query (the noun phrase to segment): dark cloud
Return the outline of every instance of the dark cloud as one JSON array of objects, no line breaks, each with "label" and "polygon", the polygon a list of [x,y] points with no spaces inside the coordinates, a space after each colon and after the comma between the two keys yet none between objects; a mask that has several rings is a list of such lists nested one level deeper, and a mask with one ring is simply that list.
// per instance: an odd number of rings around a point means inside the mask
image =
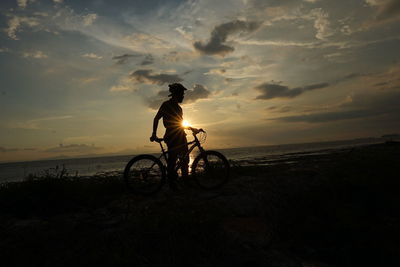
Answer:
[{"label": "dark cloud", "polygon": [[285,113],[291,111],[292,111],[293,108],[289,106],[284,106],[280,107],[276,106],[270,106],[272,107],[267,107],[266,110],[270,112],[277,113]]},{"label": "dark cloud", "polygon": [[380,115],[375,112],[371,110],[352,110],[350,111],[341,111],[331,112],[317,113],[301,115],[293,116],[281,117],[273,120],[285,122],[302,122],[315,123],[328,122],[344,120],[360,118],[366,117],[374,115]]},{"label": "dark cloud", "polygon": [[360,77],[366,76],[366,74],[358,73],[351,73],[349,74],[337,79],[334,83],[338,83],[343,82],[354,79]]},{"label": "dark cloud", "polygon": [[10,148],[0,147],[0,151],[1,153],[12,152],[18,151],[19,149],[14,148]]},{"label": "dark cloud", "polygon": [[376,87],[385,86],[391,84],[388,82],[380,82],[373,85]]},{"label": "dark cloud", "polygon": [[86,153],[95,151],[101,149],[100,147],[97,147],[93,145],[79,144],[72,144],[66,145],[60,144],[59,146],[51,148],[44,150],[46,152],[56,153],[61,152],[70,152],[75,153],[77,152],[82,153]]},{"label": "dark cloud", "polygon": [[262,93],[260,95],[255,98],[257,99],[261,99],[286,98],[293,98],[298,96],[304,93],[305,92],[318,89],[321,89],[329,86],[329,84],[327,83],[323,83],[308,85],[303,87],[299,87],[290,89],[288,86],[284,86],[279,84],[271,83],[265,83],[260,85],[255,88],[257,90]]},{"label": "dark cloud", "polygon": [[[187,104],[195,102],[200,99],[204,99],[208,98],[211,93],[205,86],[199,84],[195,84],[193,88],[194,89],[187,90],[185,93],[185,97],[183,103],[183,104]],[[149,108],[156,110],[159,108],[162,103],[168,99],[169,91],[165,90],[164,90],[157,92],[157,95],[147,99],[147,103]]]},{"label": "dark cloud", "polygon": [[139,69],[141,70],[137,70],[131,74],[130,75],[131,78],[137,82],[141,83],[152,84],[162,85],[166,83],[172,83],[181,82],[184,80],[175,74],[153,74],[153,71],[150,69]]},{"label": "dark cloud", "polygon": [[183,76],[189,74],[193,72],[193,70],[190,70],[186,71],[183,73],[182,74]]},{"label": "dark cloud", "polygon": [[236,20],[216,26],[211,33],[210,40],[206,43],[199,41],[194,42],[193,47],[198,51],[204,54],[211,55],[218,55],[223,56],[229,53],[234,51],[234,47],[224,44],[226,41],[229,35],[240,33],[249,33],[254,31],[259,28],[261,24],[260,22]]},{"label": "dark cloud", "polygon": [[205,86],[199,84],[195,84],[192,90],[190,90],[186,91],[185,96],[184,103],[192,103],[200,99],[204,99],[208,98],[211,93],[210,92]]},{"label": "dark cloud", "polygon": [[364,29],[368,29],[372,27],[384,25],[384,24],[392,22],[397,21],[400,19],[400,1],[398,0],[367,0],[366,2],[371,6],[375,8],[376,8],[376,12],[372,19],[368,19],[368,20],[364,22],[363,27]]},{"label": "dark cloud", "polygon": [[179,53],[176,51],[172,51],[167,54],[163,55],[163,60],[168,61],[174,62],[178,62],[180,60]]},{"label": "dark cloud", "polygon": [[400,1],[396,0],[389,0],[387,1],[382,1],[378,2],[380,3],[376,17],[377,22],[378,21],[383,21],[394,18],[400,18]]},{"label": "dark cloud", "polygon": [[300,2],[297,0],[271,0],[267,1],[263,0],[252,0],[248,2],[250,3],[249,4],[256,8],[261,9],[268,7],[272,7],[285,6],[295,3],[297,4]]},{"label": "dark cloud", "polygon": [[116,64],[123,65],[121,64],[126,64],[128,62],[129,58],[135,57],[139,57],[141,55],[133,54],[122,54],[124,55],[116,56],[112,57],[113,60],[116,60]]},{"label": "dark cloud", "polygon": [[154,58],[151,54],[147,54],[149,55],[146,55],[142,62],[141,61],[140,65],[149,65],[154,63]]},{"label": "dark cloud", "polygon": [[284,98],[293,98],[298,96],[308,91],[325,88],[331,85],[336,85],[340,83],[344,82],[361,77],[364,77],[370,75],[365,73],[350,73],[333,81],[328,83],[329,82],[320,83],[309,85],[302,87],[290,88],[287,86],[281,85],[281,82],[277,82],[273,81],[265,83],[258,85],[255,89],[261,92],[261,95],[257,96],[256,99],[261,99]]},{"label": "dark cloud", "polygon": [[357,95],[353,97],[352,101],[341,105],[340,107],[333,111],[298,115],[281,117],[272,119],[272,120],[286,122],[297,122],[318,123],[338,121],[363,118],[385,115],[394,116],[395,120],[400,119],[400,107],[398,104],[400,100],[400,92],[395,92],[379,93],[368,95]]},{"label": "dark cloud", "polygon": [[147,99],[147,103],[148,107],[149,107],[154,110],[158,110],[163,102],[166,101],[169,94],[169,91],[165,90],[161,91],[159,91],[156,95],[152,97]]},{"label": "dark cloud", "polygon": [[0,153],[12,152],[21,151],[35,151],[38,149],[36,148],[10,148],[0,147]]}]

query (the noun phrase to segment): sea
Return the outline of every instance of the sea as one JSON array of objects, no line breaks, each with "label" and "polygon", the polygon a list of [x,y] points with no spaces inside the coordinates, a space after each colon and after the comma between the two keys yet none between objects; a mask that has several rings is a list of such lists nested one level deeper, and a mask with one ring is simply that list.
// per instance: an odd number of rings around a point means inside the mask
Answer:
[{"label": "sea", "polygon": [[[33,176],[37,176],[56,175],[61,173],[63,169],[67,172],[63,175],[82,177],[112,173],[122,172],[125,166],[134,155],[119,155],[117,156],[107,156],[84,158],[73,158],[30,161],[20,162],[0,163],[0,183],[21,181]],[[383,138],[365,138],[363,139],[345,140],[339,141],[276,145],[251,147],[246,147],[223,149],[218,149],[218,151],[225,155],[230,162],[235,165],[265,165],[272,164],[279,159],[289,161],[293,158],[303,155],[319,153],[321,154],[330,153],[338,149],[342,149],[371,144],[382,143],[388,141]],[[195,153],[191,157],[192,161],[195,155]]]}]

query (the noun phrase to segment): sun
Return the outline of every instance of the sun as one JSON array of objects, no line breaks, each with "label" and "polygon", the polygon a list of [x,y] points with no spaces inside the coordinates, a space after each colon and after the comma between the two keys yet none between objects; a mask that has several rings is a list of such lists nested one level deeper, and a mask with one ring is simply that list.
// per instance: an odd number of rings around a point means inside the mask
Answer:
[{"label": "sun", "polygon": [[190,127],[190,125],[189,121],[185,120],[182,121],[182,126],[186,128],[189,127]]}]

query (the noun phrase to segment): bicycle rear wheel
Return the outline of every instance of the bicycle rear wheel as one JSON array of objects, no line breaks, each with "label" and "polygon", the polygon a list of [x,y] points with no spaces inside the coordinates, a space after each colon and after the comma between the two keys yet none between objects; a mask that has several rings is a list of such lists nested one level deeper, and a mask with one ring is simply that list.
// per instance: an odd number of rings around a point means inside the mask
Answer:
[{"label": "bicycle rear wheel", "polygon": [[192,166],[192,174],[195,180],[199,186],[205,189],[215,189],[221,186],[227,182],[229,178],[230,172],[230,168],[228,160],[220,153],[216,151],[206,151],[198,155],[195,159]]},{"label": "bicycle rear wheel", "polygon": [[124,172],[124,178],[126,185],[128,189],[135,193],[144,195],[148,195],[153,194],[159,191],[165,182],[166,178],[166,174],[164,166],[159,159],[151,155],[139,155],[130,160],[126,166]]}]

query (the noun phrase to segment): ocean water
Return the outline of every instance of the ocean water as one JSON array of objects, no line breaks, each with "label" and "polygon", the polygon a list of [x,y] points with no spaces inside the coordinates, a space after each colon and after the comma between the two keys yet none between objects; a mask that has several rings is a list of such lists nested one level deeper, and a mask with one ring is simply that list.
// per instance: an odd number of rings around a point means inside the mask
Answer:
[{"label": "ocean water", "polygon": [[[47,172],[56,173],[65,166],[69,176],[89,176],[106,172],[122,171],[127,163],[134,155],[123,155],[121,156],[112,156],[85,158],[75,158],[51,160],[45,160],[21,162],[4,163],[0,163],[0,183],[16,181],[20,181],[31,175],[43,175]],[[250,147],[223,149],[217,150],[225,155],[227,159],[232,161],[234,164],[245,165],[269,164],[276,159],[282,159],[290,161],[290,158],[303,154],[318,153],[329,153],[334,149],[384,142],[386,140],[379,138],[371,138],[367,139],[363,139],[327,142],[296,144],[292,144],[268,146]],[[193,160],[195,154],[190,156]]]}]

